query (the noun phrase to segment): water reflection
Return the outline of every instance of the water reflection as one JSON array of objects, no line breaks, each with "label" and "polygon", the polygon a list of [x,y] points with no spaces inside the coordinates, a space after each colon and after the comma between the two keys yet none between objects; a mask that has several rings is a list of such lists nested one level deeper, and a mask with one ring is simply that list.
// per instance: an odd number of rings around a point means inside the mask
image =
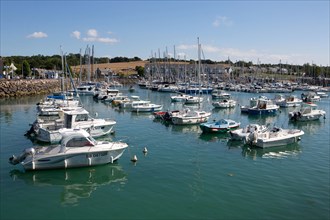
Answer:
[{"label": "water reflection", "polygon": [[298,122],[293,121],[289,121],[289,124],[294,126],[297,129],[303,130],[305,133],[314,134],[318,132],[320,128],[326,125],[326,121],[323,119],[319,119],[321,120],[309,121],[296,121]]},{"label": "water reflection", "polygon": [[189,133],[200,133],[201,131],[200,127],[198,126],[200,125],[176,125],[170,124],[169,127],[171,127],[172,132]]},{"label": "water reflection", "polygon": [[63,187],[63,191],[60,196],[62,205],[67,205],[74,206],[78,205],[80,199],[85,199],[90,197],[93,191],[97,190],[97,188],[102,186],[109,185],[117,191],[122,187],[127,180],[126,174],[122,169],[120,165],[110,165],[98,166],[91,168],[91,167],[62,170],[33,171],[29,172],[24,172],[17,170],[11,170],[10,175],[14,181],[22,180],[27,184],[32,185],[38,187],[47,187],[58,186]]},{"label": "water reflection", "polygon": [[201,133],[199,137],[202,140],[208,142],[223,142],[227,143],[230,138],[229,134],[227,133]]},{"label": "water reflection", "polygon": [[249,122],[252,123],[256,123],[262,125],[272,124],[276,124],[277,121],[278,123],[279,115],[281,114],[276,114],[278,115],[248,115]]},{"label": "water reflection", "polygon": [[221,116],[226,116],[230,115],[235,114],[236,108],[213,108],[212,111],[213,114],[219,114]]},{"label": "water reflection", "polygon": [[243,146],[242,149],[242,156],[248,158],[255,160],[258,158],[277,159],[282,159],[290,157],[294,157],[300,154],[302,152],[298,143],[294,143],[284,146],[283,146],[268,148],[262,149],[264,148],[251,148],[247,146]]},{"label": "water reflection", "polygon": [[130,115],[131,113],[131,117],[132,119],[137,118],[143,118],[154,119],[154,117],[152,113],[150,112],[131,112]]},{"label": "water reflection", "polygon": [[11,98],[4,99],[0,99],[0,107],[1,105],[0,118],[0,119],[5,121],[3,122],[10,125],[13,120],[13,116],[16,112],[20,111],[28,115],[30,111],[35,111],[36,113],[36,105],[30,103],[36,103],[41,100],[43,96],[37,96],[29,97],[31,96],[27,97]]}]

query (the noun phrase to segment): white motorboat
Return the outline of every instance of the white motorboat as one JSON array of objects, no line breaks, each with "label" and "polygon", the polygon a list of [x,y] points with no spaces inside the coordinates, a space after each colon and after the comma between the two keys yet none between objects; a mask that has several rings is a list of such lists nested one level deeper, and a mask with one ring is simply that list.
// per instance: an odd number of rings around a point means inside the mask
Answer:
[{"label": "white motorboat", "polygon": [[187,98],[191,97],[189,96],[191,95],[188,95],[181,93],[177,95],[175,95],[170,97],[172,102],[185,102]]},{"label": "white motorboat", "polygon": [[163,84],[165,85],[159,85],[157,90],[160,92],[173,92],[171,93],[176,92],[179,90],[179,87],[175,85]]},{"label": "white motorboat", "polygon": [[321,91],[317,91],[316,94],[316,95],[321,97],[322,98],[327,98],[329,95],[325,92]]},{"label": "white motorboat", "polygon": [[211,94],[212,98],[215,99],[230,99],[231,97],[232,96],[228,93],[222,90],[213,90]]},{"label": "white motorboat", "polygon": [[91,137],[87,131],[80,129],[71,129],[63,131],[62,135],[61,143],[57,145],[52,145],[45,147],[26,148],[21,155],[17,157],[13,155],[13,156],[9,158],[9,162],[14,165],[19,163],[22,164],[25,170],[38,170],[47,169],[68,168],[90,166],[112,163],[121,157],[123,153],[128,146],[126,143],[120,142],[97,141]]},{"label": "white motorboat", "polygon": [[202,123],[207,122],[207,121],[211,115],[211,113],[209,112],[186,109],[186,110],[176,114],[172,116],[172,123],[178,125],[183,125],[198,124]]},{"label": "white motorboat", "polygon": [[63,108],[59,115],[59,117],[54,120],[45,120],[38,118],[33,124],[30,129],[29,133],[34,133],[37,140],[44,142],[56,143],[60,141],[62,137],[61,136],[60,129],[67,128],[79,128],[87,130],[94,137],[99,137],[110,133],[117,122],[111,119],[103,119],[93,118],[90,116],[88,111],[81,107],[77,107],[75,108]]},{"label": "white motorboat", "polygon": [[303,104],[300,109],[301,110],[289,112],[289,119],[295,121],[308,121],[317,120],[322,117],[326,118],[325,117],[326,113],[324,110],[321,110],[317,109],[317,105],[313,103],[303,103]]},{"label": "white motorboat", "polygon": [[76,90],[72,90],[71,92],[77,92],[78,94],[85,95],[95,95],[96,91],[95,92],[96,86],[97,85],[93,82],[87,82],[83,83],[78,86],[77,86]]},{"label": "white motorboat", "polygon": [[304,131],[296,129],[285,129],[274,127],[273,129],[265,131],[266,132],[259,133],[256,131],[252,132],[248,135],[245,138],[245,143],[249,145],[264,148],[280,146],[290,144],[299,141],[304,134]]},{"label": "white motorboat", "polygon": [[198,104],[202,102],[203,100],[203,98],[198,96],[189,96],[189,97],[185,99],[184,104]]},{"label": "white motorboat", "polygon": [[249,105],[243,105],[240,107],[241,111],[241,113],[247,113],[249,112],[249,108],[251,108],[257,106],[258,102],[259,97],[258,99],[258,97],[252,97],[251,99],[250,97]]},{"label": "white motorboat", "polygon": [[98,95],[97,99],[105,102],[111,102],[118,96],[122,96],[123,94],[118,91],[120,90],[116,89],[107,88],[106,90],[102,92]]},{"label": "white motorboat", "polygon": [[212,105],[216,108],[232,108],[236,106],[236,101],[232,99],[222,99],[222,100],[214,102],[212,102]]},{"label": "white motorboat", "polygon": [[147,101],[141,100],[139,96],[138,96],[133,95],[129,97],[129,100],[120,102],[119,104],[119,108],[126,109],[131,109],[133,105],[138,105],[146,102],[149,103],[151,102],[149,101]]},{"label": "white motorboat", "polygon": [[301,105],[302,101],[302,99],[299,99],[297,96],[293,95],[287,95],[285,96],[281,94],[277,94],[279,95],[275,95],[275,99],[274,100],[275,104],[279,106],[280,107],[296,107]]},{"label": "white motorboat", "polygon": [[321,97],[314,92],[312,91],[308,91],[307,93],[305,92],[301,94],[301,97],[304,102],[313,102],[320,101],[321,99]]},{"label": "white motorboat", "polygon": [[249,124],[242,128],[238,129],[231,131],[230,130],[231,140],[244,140],[246,136],[247,136],[252,132],[257,131],[259,133],[265,132],[268,129],[267,126],[263,125],[255,124]]},{"label": "white motorboat", "polygon": [[141,102],[137,104],[136,103],[132,103],[131,110],[133,112],[152,112],[161,111],[163,106],[163,105],[151,103],[148,101],[146,102],[141,103]]},{"label": "white motorboat", "polygon": [[120,106],[122,102],[123,103],[127,103],[131,101],[131,100],[128,96],[124,95],[119,95],[115,97],[114,97],[111,103],[113,106]]},{"label": "white motorboat", "polygon": [[44,116],[51,115],[58,115],[61,110],[61,108],[68,107],[76,107],[80,106],[80,102],[71,95],[69,95],[62,93],[55,93],[52,95],[50,95],[45,98],[47,99],[41,100],[41,101],[37,103],[37,109],[38,115],[46,115]]}]

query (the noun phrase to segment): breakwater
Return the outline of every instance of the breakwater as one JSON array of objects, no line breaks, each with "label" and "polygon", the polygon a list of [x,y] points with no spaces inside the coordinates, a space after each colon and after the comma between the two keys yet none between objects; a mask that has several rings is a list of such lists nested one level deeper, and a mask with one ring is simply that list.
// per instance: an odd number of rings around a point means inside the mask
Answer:
[{"label": "breakwater", "polygon": [[0,80],[0,98],[15,97],[34,95],[51,93],[56,91],[60,91],[60,83],[58,79],[35,79],[31,80]]}]

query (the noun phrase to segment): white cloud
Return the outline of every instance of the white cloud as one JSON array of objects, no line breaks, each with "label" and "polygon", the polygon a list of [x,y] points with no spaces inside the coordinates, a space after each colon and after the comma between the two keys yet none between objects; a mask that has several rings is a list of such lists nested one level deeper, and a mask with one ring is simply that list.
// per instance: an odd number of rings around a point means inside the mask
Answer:
[{"label": "white cloud", "polygon": [[204,52],[211,53],[215,53],[220,52],[220,48],[210,45],[202,45],[201,48],[203,51]]},{"label": "white cloud", "polygon": [[98,35],[97,30],[93,29],[89,29],[87,32],[87,36],[91,37],[95,37],[95,39]]},{"label": "white cloud", "polygon": [[181,45],[180,45],[176,48],[183,50],[197,49],[197,45],[187,45],[183,44]]},{"label": "white cloud", "polygon": [[186,59],[187,55],[187,54],[183,52],[179,52],[177,55],[178,60],[179,59],[183,59],[181,60]]},{"label": "white cloud", "polygon": [[[87,42],[98,42],[102,43],[111,44],[119,42],[119,40],[114,38],[103,37],[99,37],[98,32],[96,29],[89,29],[87,32],[85,37],[81,37],[81,33],[78,31],[71,32],[73,33],[70,35],[79,40],[81,40]],[[111,32],[106,32],[109,34],[111,34]]]},{"label": "white cloud", "polygon": [[100,38],[92,37],[88,37],[86,38],[82,38],[83,41],[90,42],[94,42],[109,43],[115,43],[120,42],[116,39],[112,38]]},{"label": "white cloud", "polygon": [[231,26],[233,23],[230,19],[225,16],[217,16],[215,20],[214,20],[212,24],[214,27],[225,26]]},{"label": "white cloud", "polygon": [[27,38],[45,38],[49,36],[45,33],[41,32],[35,32],[27,36]]},{"label": "white cloud", "polygon": [[[298,63],[302,64],[304,59],[304,55],[300,54],[278,54],[272,53],[268,51],[259,51],[255,49],[243,50],[236,48],[221,48],[216,46],[210,45],[202,45],[201,47],[204,55],[206,56],[201,59],[210,59],[216,61],[221,61],[225,60],[229,57],[231,61],[235,62],[240,60],[248,62],[251,61],[256,64],[258,60],[262,63],[279,63],[281,59],[281,63]],[[180,45],[176,48],[183,51],[178,52],[184,54],[185,54],[187,58],[190,56],[194,59],[198,58],[197,57],[197,45]]]},{"label": "white cloud", "polygon": [[115,43],[119,42],[117,39],[113,38],[97,38],[98,43],[99,42],[106,43]]},{"label": "white cloud", "polygon": [[73,31],[71,35],[72,36],[77,39],[80,39],[81,33],[78,31]]}]

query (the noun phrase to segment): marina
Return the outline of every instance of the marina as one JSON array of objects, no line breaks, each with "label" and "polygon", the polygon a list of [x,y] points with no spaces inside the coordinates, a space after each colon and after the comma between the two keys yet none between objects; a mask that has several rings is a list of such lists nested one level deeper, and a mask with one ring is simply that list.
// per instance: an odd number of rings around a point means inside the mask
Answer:
[{"label": "marina", "polygon": [[[24,149],[37,145],[46,146],[38,141],[23,136],[37,115],[36,103],[44,96],[34,96],[1,100],[0,126],[1,132],[1,210],[7,210],[1,213],[1,219],[22,219],[27,217],[33,219],[58,219],[58,215],[63,219],[108,219],[111,212],[111,219],[243,219],[328,219],[330,202],[329,163],[330,123],[329,125],[330,102],[329,98],[322,98],[317,103],[318,108],[326,112],[325,117],[312,121],[291,121],[288,116],[290,112],[300,109],[296,107],[280,108],[276,114],[264,115],[241,114],[240,106],[249,105],[249,99],[260,95],[272,98],[274,94],[264,93],[250,93],[230,91],[231,96],[239,104],[233,108],[213,108],[211,94],[202,94],[203,102],[198,105],[186,105],[182,102],[171,102],[172,93],[139,88],[136,84],[134,91],[129,94],[162,105],[164,110],[172,111],[188,109],[211,112],[208,122],[228,118],[240,123],[240,129],[250,124],[270,125],[288,129],[298,129],[305,132],[300,141],[282,146],[263,148],[247,146],[241,141],[231,141],[229,133],[203,133],[199,124],[187,125],[177,125],[167,121],[156,119],[152,112],[133,112],[129,109],[114,107],[108,102],[103,102],[90,96],[80,96],[83,107],[92,115],[98,115],[97,118],[113,118],[116,122],[113,128],[115,134],[108,134],[95,139],[99,141],[121,141],[127,143],[128,147],[117,162],[92,167],[38,171],[26,171],[19,164],[12,166],[7,160],[14,154],[18,154]],[[292,95],[300,96],[301,91],[293,91]],[[136,163],[131,161],[134,155],[137,159]],[[33,210],[36,205],[43,208]]]},{"label": "marina", "polygon": [[[330,220],[330,114],[329,17],[330,1],[69,1],[62,4],[57,1],[6,1],[1,1],[0,115],[0,220],[243,220]],[[52,12],[60,12],[60,16],[50,16]]]}]

